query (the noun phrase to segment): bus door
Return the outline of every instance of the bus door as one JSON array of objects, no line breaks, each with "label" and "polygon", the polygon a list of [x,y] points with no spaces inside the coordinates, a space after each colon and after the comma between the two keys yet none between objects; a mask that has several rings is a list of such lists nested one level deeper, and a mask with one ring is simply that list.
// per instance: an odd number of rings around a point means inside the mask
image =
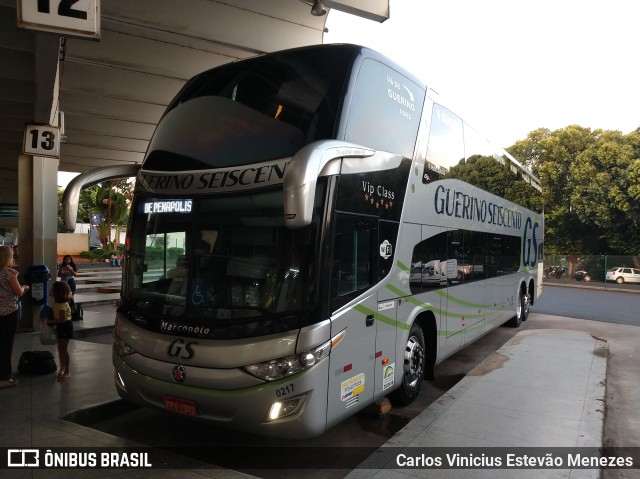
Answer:
[{"label": "bus door", "polygon": [[330,357],[327,422],[329,427],[348,415],[370,403],[373,398],[375,377],[374,373],[378,301],[376,293],[366,294],[377,281],[377,260],[375,253],[378,248],[378,218],[369,216],[336,213],[335,220],[331,281],[332,297],[332,335],[334,337],[344,330],[344,336],[339,343],[334,345]]},{"label": "bus door", "polygon": [[455,262],[455,272],[449,281],[448,294],[448,317],[453,327],[463,331],[460,346],[467,344],[472,339],[480,336],[484,330],[485,310],[486,306],[485,295],[485,281],[486,275],[484,261],[484,235],[472,231],[461,229],[450,229],[448,233],[448,254],[451,262]]},{"label": "bus door", "polygon": [[436,317],[440,317],[438,324],[438,350],[447,356],[457,351],[462,347],[464,323],[458,310],[457,292],[450,287],[454,285],[457,277],[453,277],[452,267],[457,264],[450,240],[450,235],[446,227],[422,226],[423,241],[426,245],[421,274],[423,288],[432,292],[431,296]]}]

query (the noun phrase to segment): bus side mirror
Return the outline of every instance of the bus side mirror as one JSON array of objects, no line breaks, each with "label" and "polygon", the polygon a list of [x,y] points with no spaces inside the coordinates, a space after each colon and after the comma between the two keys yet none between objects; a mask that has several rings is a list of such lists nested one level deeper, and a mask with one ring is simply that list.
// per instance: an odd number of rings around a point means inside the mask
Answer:
[{"label": "bus side mirror", "polygon": [[80,174],[70,181],[64,191],[61,203],[62,203],[63,216],[64,226],[67,231],[73,232],[76,227],[77,214],[80,197],[80,191],[85,188],[89,187],[106,180],[119,178],[132,177],[136,176],[140,168],[140,164],[131,164],[127,165],[118,165],[96,168]]},{"label": "bus side mirror", "polygon": [[346,157],[364,158],[373,156],[377,151],[353,144],[337,140],[323,140],[306,145],[294,155],[287,167],[284,177],[284,210],[285,226],[294,229],[309,225],[312,220],[314,201],[317,181],[318,177],[339,174],[341,170],[341,161],[334,161]]}]

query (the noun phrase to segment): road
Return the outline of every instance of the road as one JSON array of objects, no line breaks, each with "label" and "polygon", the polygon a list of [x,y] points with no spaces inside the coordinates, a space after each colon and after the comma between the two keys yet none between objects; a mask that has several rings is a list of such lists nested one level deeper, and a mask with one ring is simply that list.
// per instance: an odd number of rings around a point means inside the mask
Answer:
[{"label": "road", "polygon": [[[584,287],[561,287],[548,285],[544,287],[544,291],[538,303],[532,307],[532,311],[539,313],[597,321],[640,326],[640,285],[628,285],[630,290],[616,290],[615,286],[609,285],[607,289],[592,289]],[[635,294],[628,291],[637,291]]]},{"label": "road", "polygon": [[[93,419],[82,424],[110,434],[151,446],[176,451],[175,447],[180,447],[179,453],[211,464],[211,451],[222,446],[255,446],[259,447],[296,446],[308,446],[309,460],[330,461],[322,449],[328,446],[342,448],[368,455],[369,449],[378,447],[459,381],[474,367],[523,329],[564,329],[585,331],[608,342],[609,351],[607,378],[607,413],[605,427],[605,445],[640,445],[640,425],[637,420],[640,409],[629,392],[637,389],[637,379],[640,375],[640,320],[637,313],[640,309],[640,295],[613,292],[587,291],[572,288],[546,287],[543,297],[533,308],[529,318],[519,329],[500,327],[436,367],[436,380],[425,384],[418,400],[405,408],[395,408],[383,419],[368,411],[359,413],[333,428],[321,437],[303,442],[259,437],[222,429],[206,424],[144,408],[130,407],[123,402],[106,406],[102,419]],[[276,469],[247,469],[242,472],[269,479],[299,477],[300,471]],[[342,479],[348,471],[337,469],[308,469],[303,472],[308,479]],[[606,479],[629,477],[616,470],[605,470],[602,477]],[[110,341],[109,336],[91,338],[99,342]]]}]

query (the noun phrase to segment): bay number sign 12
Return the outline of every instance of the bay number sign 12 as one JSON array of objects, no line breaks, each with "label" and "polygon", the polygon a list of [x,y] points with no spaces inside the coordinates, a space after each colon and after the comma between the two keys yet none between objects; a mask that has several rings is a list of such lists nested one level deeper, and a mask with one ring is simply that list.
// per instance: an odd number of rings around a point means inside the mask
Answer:
[{"label": "bay number sign 12", "polygon": [[71,35],[99,39],[100,33],[100,0],[18,0],[18,27],[59,33],[65,35]]}]

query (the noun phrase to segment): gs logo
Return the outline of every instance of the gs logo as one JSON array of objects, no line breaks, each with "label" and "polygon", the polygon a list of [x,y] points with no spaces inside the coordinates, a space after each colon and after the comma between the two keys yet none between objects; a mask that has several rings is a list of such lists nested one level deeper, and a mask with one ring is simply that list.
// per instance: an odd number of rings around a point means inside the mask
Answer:
[{"label": "gs logo", "polygon": [[194,357],[195,353],[193,347],[199,343],[195,342],[191,342],[185,343],[185,341],[181,339],[177,339],[170,344],[167,352],[169,356],[184,359],[190,359]]},{"label": "gs logo", "polygon": [[525,267],[530,266],[535,266],[537,262],[538,250],[538,246],[537,233],[539,229],[539,222],[534,223],[530,216],[528,217],[525,224],[522,246],[522,252],[523,264]]}]

